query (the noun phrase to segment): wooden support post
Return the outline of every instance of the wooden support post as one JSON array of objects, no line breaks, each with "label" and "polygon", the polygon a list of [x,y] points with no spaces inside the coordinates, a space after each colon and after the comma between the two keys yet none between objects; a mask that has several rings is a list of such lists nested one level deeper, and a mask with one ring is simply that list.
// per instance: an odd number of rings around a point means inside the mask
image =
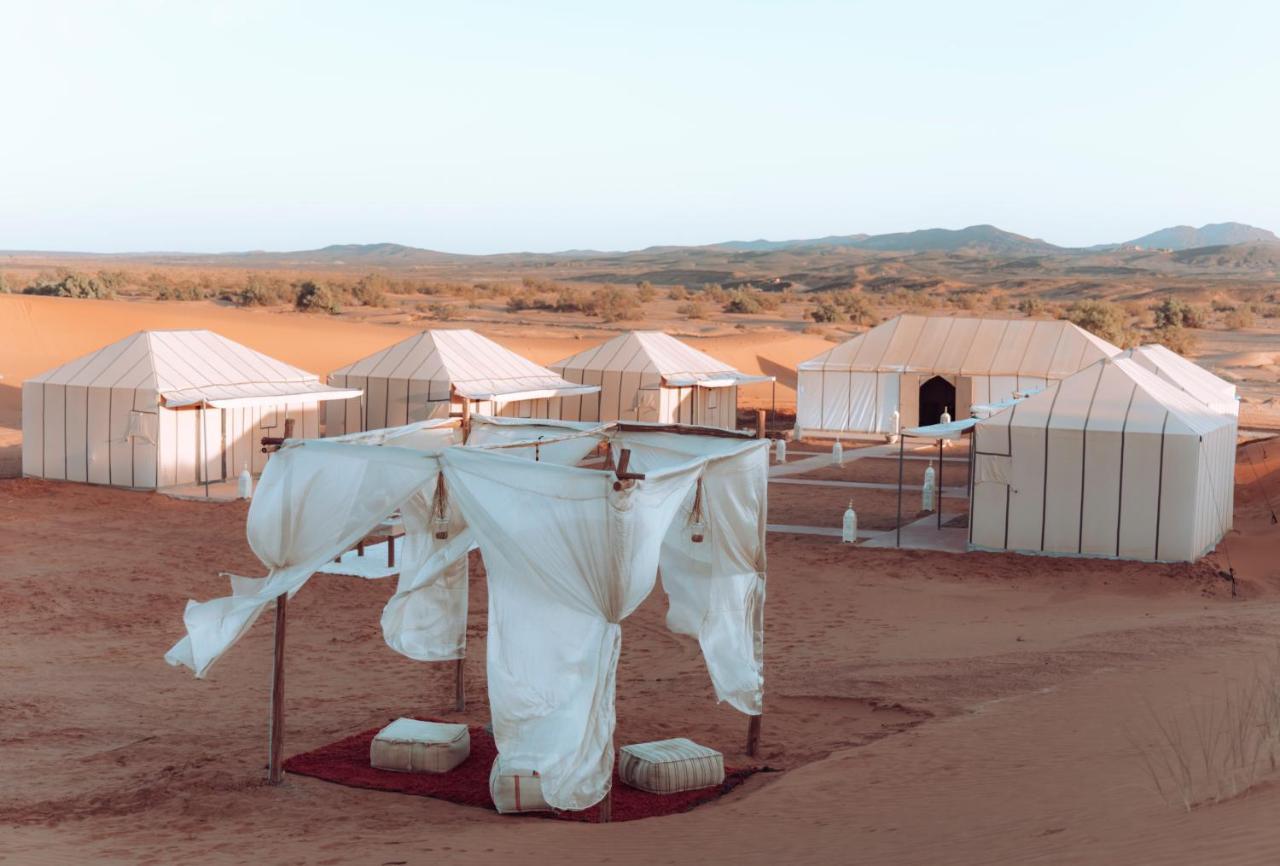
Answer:
[{"label": "wooden support post", "polygon": [[462,406],[462,417],[463,443],[466,444],[471,428],[471,403],[470,399],[464,396]]},{"label": "wooden support post", "polygon": [[358,556],[363,557],[365,552],[365,548],[364,539],[362,538],[357,544],[357,552]]},{"label": "wooden support post", "polygon": [[756,439],[764,439],[766,434],[766,411],[760,408],[757,412]]},{"label": "wooden support post", "polygon": [[903,492],[905,436],[899,436],[900,445],[898,491],[897,504],[897,514],[895,534],[895,546],[900,548],[901,542],[902,502]]},{"label": "wooden support post", "polygon": [[388,550],[387,551],[387,567],[392,569],[395,565],[395,534],[388,534],[387,539]]},{"label": "wooden support post", "polygon": [[274,650],[269,741],[269,784],[278,785],[283,781],[282,756],[284,732],[284,657],[287,617],[287,592],[276,596]]},{"label": "wooden support post", "polygon": [[750,716],[747,740],[746,751],[747,755],[754,757],[758,751],[761,730],[762,718],[762,714]]},{"label": "wooden support post", "polygon": [[465,698],[464,659],[460,658],[455,661],[455,710],[458,712],[464,712],[466,703]]}]

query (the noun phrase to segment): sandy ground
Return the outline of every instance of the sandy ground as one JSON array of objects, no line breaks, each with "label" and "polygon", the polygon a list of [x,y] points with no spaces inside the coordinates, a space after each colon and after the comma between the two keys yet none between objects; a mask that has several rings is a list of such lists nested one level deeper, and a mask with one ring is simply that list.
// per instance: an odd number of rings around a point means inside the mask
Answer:
[{"label": "sandy ground", "polygon": [[[767,639],[767,694],[761,762],[773,768],[716,804],[670,818],[598,827],[506,817],[441,802],[351,789],[293,776],[280,789],[263,785],[271,632],[267,617],[201,682],[160,658],[179,633],[182,604],[224,592],[220,569],[259,573],[243,536],[244,505],[173,501],[161,496],[28,479],[0,481],[0,544],[6,568],[0,590],[6,626],[0,634],[0,857],[7,863],[499,863],[834,862],[948,863],[1275,862],[1280,852],[1280,789],[1265,775],[1243,797],[1186,811],[1166,804],[1149,783],[1133,743],[1150,733],[1152,712],[1171,719],[1273,657],[1280,634],[1280,530],[1271,524],[1266,499],[1280,494],[1280,444],[1255,445],[1241,465],[1236,533],[1202,564],[1171,566],[988,554],[955,555],[852,549],[824,539],[771,535]],[[376,621],[391,584],[321,575],[301,591],[290,608],[287,753],[309,749],[406,712],[447,713],[450,678],[446,667],[410,663],[382,646]],[[715,704],[694,643],[665,632],[657,595],[626,622],[618,687],[620,742],[684,734],[724,750],[729,763],[743,763],[744,719]],[[484,584],[480,567],[473,570],[467,720],[486,719],[483,679]],[[1240,599],[1216,573],[1230,557],[1240,577]]]}]

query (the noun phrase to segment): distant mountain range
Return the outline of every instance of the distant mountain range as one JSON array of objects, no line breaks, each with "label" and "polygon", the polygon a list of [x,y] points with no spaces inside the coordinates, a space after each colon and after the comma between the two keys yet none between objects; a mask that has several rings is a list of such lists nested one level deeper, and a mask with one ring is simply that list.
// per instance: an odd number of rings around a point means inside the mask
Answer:
[{"label": "distant mountain range", "polygon": [[[1250,260],[1280,256],[1280,237],[1268,230],[1234,222],[1192,226],[1173,226],[1125,242],[1081,248],[1063,247],[986,224],[957,229],[933,228],[900,233],[835,235],[811,239],[731,241],[701,246],[655,246],[640,250],[621,252],[570,250],[553,253],[509,253],[489,255],[455,254],[389,242],[368,244],[336,244],[317,249],[286,252],[257,251],[216,254],[146,253],[119,255],[123,258],[163,258],[190,261],[304,266],[310,265],[406,267],[457,264],[482,260],[512,263],[519,261],[626,260],[679,256],[766,256],[828,251],[913,254],[950,253],[1028,260],[1047,256],[1068,258],[1134,250],[1205,251],[1216,255],[1225,248],[1249,245],[1263,248],[1249,255]],[[33,255],[35,251],[8,251],[10,255]],[[61,253],[70,256],[88,256],[93,254]]]},{"label": "distant mountain range", "polygon": [[1162,248],[1177,251],[1216,246],[1228,246],[1251,242],[1280,243],[1280,239],[1272,231],[1236,222],[1206,224],[1198,228],[1182,225],[1159,230],[1130,241],[1126,244],[1146,248]]},{"label": "distant mountain range", "polygon": [[977,225],[955,230],[937,228],[879,235],[859,234],[784,241],[735,241],[711,245],[725,249],[758,252],[788,250],[816,247],[844,247],[886,252],[965,251],[1018,256],[1039,254],[1106,251],[1126,247],[1179,251],[1204,247],[1227,246],[1246,243],[1280,243],[1280,238],[1268,230],[1234,222],[1227,222],[1199,227],[1183,226],[1169,227],[1123,243],[1103,244],[1082,249],[1058,246],[1042,240],[1006,231],[991,225]]}]

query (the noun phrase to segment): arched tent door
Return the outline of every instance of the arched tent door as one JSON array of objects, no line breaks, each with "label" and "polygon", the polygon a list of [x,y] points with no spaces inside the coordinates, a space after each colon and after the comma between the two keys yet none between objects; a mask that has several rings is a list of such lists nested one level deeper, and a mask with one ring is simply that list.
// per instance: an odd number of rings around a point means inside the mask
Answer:
[{"label": "arched tent door", "polygon": [[954,385],[941,376],[934,376],[921,384],[919,392],[919,424],[923,426],[939,423],[944,410],[956,418],[956,390]]}]

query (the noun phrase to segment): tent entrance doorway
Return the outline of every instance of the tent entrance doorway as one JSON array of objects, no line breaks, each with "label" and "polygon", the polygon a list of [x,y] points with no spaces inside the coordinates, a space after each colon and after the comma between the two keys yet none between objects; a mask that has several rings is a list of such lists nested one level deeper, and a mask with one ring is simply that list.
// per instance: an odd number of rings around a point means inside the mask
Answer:
[{"label": "tent entrance doorway", "polygon": [[947,411],[956,418],[955,404],[956,398],[956,389],[954,385],[941,376],[934,376],[921,384],[919,391],[919,407],[918,424],[922,426],[940,423],[943,411]]}]

